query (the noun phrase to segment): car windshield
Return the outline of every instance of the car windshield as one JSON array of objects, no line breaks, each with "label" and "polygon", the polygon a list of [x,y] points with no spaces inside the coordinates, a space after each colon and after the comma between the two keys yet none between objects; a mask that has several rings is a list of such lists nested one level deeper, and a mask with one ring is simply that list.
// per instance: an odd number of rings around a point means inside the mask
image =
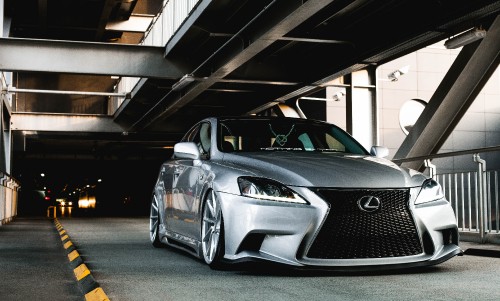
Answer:
[{"label": "car windshield", "polygon": [[331,124],[302,119],[271,119],[223,119],[219,122],[217,142],[220,150],[224,152],[255,152],[278,151],[306,151],[337,152],[366,155],[367,151],[356,141],[348,134],[341,129]]}]

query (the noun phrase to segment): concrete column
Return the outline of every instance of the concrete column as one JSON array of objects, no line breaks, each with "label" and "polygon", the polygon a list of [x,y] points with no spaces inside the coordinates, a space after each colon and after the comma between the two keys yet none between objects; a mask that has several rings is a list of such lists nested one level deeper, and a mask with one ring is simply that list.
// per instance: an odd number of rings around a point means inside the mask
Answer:
[{"label": "concrete column", "polygon": [[4,35],[4,0],[0,0],[0,37],[3,37]]}]

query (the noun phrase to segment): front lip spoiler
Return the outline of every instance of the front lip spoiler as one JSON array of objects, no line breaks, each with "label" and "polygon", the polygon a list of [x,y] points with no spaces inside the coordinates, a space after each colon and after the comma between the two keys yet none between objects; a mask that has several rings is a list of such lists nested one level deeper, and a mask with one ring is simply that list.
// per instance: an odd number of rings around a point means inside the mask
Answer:
[{"label": "front lip spoiler", "polygon": [[456,247],[435,259],[432,259],[423,261],[403,263],[393,264],[371,265],[349,266],[318,266],[314,265],[297,267],[299,269],[304,269],[323,270],[328,271],[351,272],[357,272],[380,271],[388,271],[410,269],[432,266],[437,265],[446,261],[456,256],[462,256],[464,251],[457,246]]},{"label": "front lip spoiler", "polygon": [[427,260],[403,263],[372,265],[351,265],[347,266],[311,265],[305,265],[298,262],[286,262],[268,254],[262,254],[255,256],[240,258],[232,260],[226,258],[224,261],[229,264],[233,263],[237,264],[251,262],[260,262],[264,264],[271,264],[281,266],[284,268],[307,271],[356,272],[397,271],[395,270],[402,271],[406,270],[432,266],[442,263],[456,256],[463,256],[463,250],[455,245],[454,247],[449,246],[433,257],[437,259],[429,259]]}]

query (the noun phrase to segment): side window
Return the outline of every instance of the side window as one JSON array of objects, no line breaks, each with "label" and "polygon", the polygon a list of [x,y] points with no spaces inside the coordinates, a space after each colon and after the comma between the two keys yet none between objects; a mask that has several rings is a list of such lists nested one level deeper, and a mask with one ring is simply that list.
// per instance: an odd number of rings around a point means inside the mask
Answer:
[{"label": "side window", "polygon": [[205,159],[208,158],[210,152],[211,144],[211,128],[209,123],[202,123],[198,128],[200,130],[196,131],[196,133],[192,138],[192,140],[189,139],[191,137],[188,137],[188,142],[189,141],[195,142],[198,146],[200,153]]}]

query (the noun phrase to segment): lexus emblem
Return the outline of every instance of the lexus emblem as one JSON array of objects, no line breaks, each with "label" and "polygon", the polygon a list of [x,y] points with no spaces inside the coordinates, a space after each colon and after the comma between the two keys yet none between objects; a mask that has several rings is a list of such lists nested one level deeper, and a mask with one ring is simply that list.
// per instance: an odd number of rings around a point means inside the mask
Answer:
[{"label": "lexus emblem", "polygon": [[357,200],[358,207],[363,211],[368,212],[373,212],[378,211],[381,207],[381,203],[380,199],[374,196],[364,196]]}]

